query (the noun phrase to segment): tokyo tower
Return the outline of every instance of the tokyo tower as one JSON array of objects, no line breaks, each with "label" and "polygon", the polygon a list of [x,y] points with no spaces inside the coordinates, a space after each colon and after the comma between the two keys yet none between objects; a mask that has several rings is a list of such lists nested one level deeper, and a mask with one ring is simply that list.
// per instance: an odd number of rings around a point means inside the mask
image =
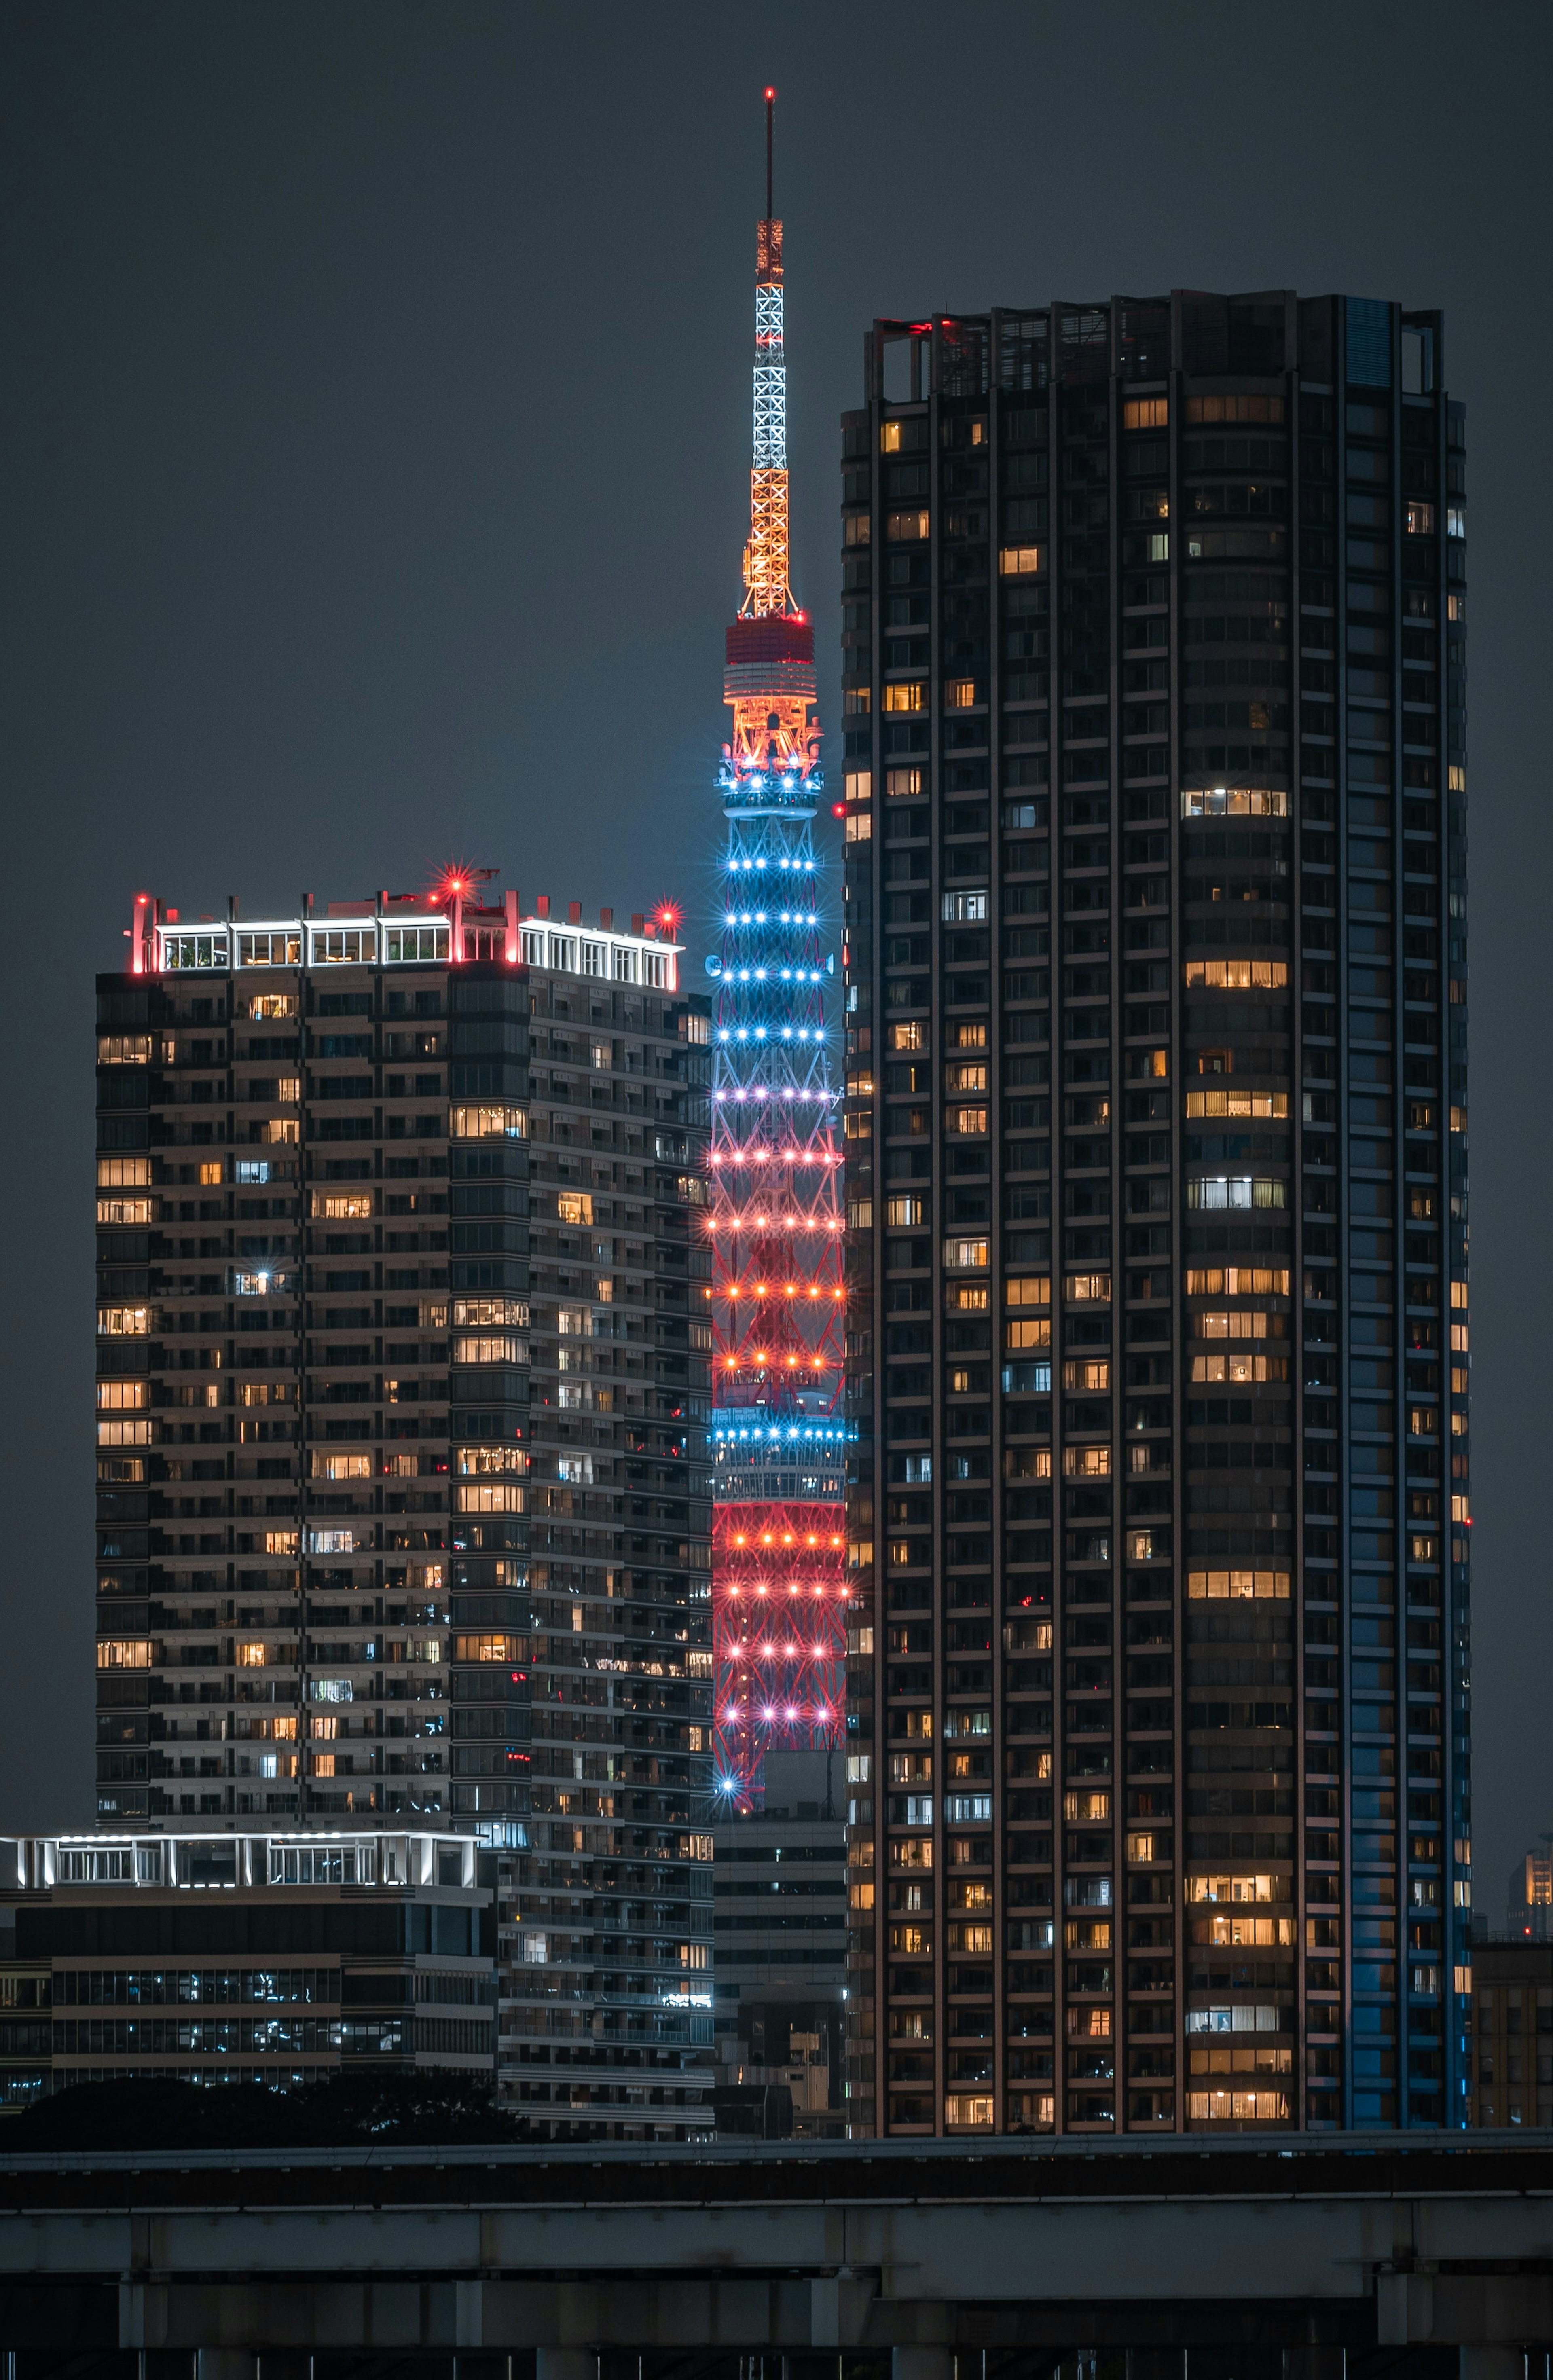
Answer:
[{"label": "tokyo tower", "polygon": [[758,225],[751,529],[744,558],[745,602],[726,632],[724,698],[734,715],[719,776],[724,819],[721,953],[707,962],[715,982],[709,1215],[712,1257],[714,1494],[712,1590],[716,1782],[724,1809],[748,1809],[760,1796],[765,1751],[831,1747],[843,1740],[845,1629],[843,1356],[844,1334],[842,1183],[825,997],[835,962],[821,952],[820,873],[811,830],[822,791],[812,623],[795,604],[790,588],[782,231],[771,206],[773,91],[767,91],[767,212]]}]

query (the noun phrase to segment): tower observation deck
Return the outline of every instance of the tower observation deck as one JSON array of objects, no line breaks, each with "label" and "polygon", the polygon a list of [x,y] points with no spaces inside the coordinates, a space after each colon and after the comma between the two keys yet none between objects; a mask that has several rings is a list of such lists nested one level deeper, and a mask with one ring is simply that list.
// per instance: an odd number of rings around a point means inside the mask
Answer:
[{"label": "tower observation deck", "polygon": [[712,1587],[716,1781],[724,1808],[748,1808],[759,1800],[764,1751],[831,1746],[843,1741],[847,1595],[844,1546],[843,1175],[825,1002],[835,963],[825,952],[813,822],[823,790],[811,620],[795,605],[789,580],[782,225],[771,211],[772,91],[767,92],[767,212],[758,226],[751,516],[742,611],[726,630],[724,699],[734,714],[719,772],[722,809],[721,951],[707,962],[715,984],[709,1216],[712,1252],[714,1500]]}]

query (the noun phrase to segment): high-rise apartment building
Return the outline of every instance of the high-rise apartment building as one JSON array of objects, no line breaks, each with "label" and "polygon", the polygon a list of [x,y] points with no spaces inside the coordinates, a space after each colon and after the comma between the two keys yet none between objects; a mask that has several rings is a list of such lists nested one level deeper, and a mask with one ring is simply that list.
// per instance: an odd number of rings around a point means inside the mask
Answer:
[{"label": "high-rise apartment building", "polygon": [[579,974],[567,958],[576,922],[525,929],[531,994],[530,1266],[532,1782],[526,1843],[500,1853],[498,1906],[504,1963],[500,2073],[504,2097],[549,2139],[695,2138],[712,2129],[712,1936],[710,1337],[705,1292],[710,1270],[704,1227],[709,1002],[649,973],[675,956],[638,936],[639,972]]},{"label": "high-rise apartment building", "polygon": [[1510,1937],[1546,1941],[1553,1929],[1553,1852],[1547,1847],[1541,1852],[1528,1852],[1511,1867],[1507,1897],[1507,1931]]},{"label": "high-rise apartment building", "polygon": [[770,2091],[787,2092],[793,2135],[801,2138],[843,2137],[847,1907],[844,1755],[840,1748],[784,1751],[768,1747],[764,1755],[762,1800],[758,1810],[723,1815],[715,1828],[715,2036],[720,2075],[719,2130],[763,2131],[772,2114]]},{"label": "high-rise apartment building", "polygon": [[862,408],[843,418],[843,510],[848,1024],[846,1108],[854,1573],[876,1582],[849,1675],[854,2129],[864,2132],[1460,2124],[1465,2115],[1469,1900],[1464,424],[1444,390],[1441,318],[1368,299],[1173,295],[874,326]]},{"label": "high-rise apartment building", "polygon": [[127,972],[98,978],[98,1813],[108,1828],[174,1817],[498,1821],[527,1807],[528,1758],[527,1107],[529,990],[513,932],[454,963],[464,928],[457,893],[442,908],[381,899],[283,920],[195,922],[138,897]]},{"label": "high-rise apartment building", "polygon": [[[631,929],[479,905],[479,887],[449,882],[437,900],[336,905],[325,917],[187,923],[148,900],[136,903],[129,969],[98,978],[98,1749],[100,1824],[242,1824],[260,1813],[303,1825],[422,1825],[478,1831],[494,1857],[503,1960],[502,2082],[552,2127],[694,2127],[680,2067],[710,2064],[710,1837],[690,1830],[710,1779],[707,1322],[693,1320],[691,1218],[703,1201],[705,1004],[679,997],[677,945],[639,917]],[[550,2068],[600,2062],[637,2069],[613,2090]],[[530,1234],[530,1031],[543,1061],[532,1122],[538,1205]]]}]

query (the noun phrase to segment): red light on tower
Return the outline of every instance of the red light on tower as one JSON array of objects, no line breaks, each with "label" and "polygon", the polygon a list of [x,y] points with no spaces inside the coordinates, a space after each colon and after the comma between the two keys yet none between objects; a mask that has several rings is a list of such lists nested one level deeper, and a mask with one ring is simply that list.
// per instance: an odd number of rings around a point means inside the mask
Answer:
[{"label": "red light on tower", "polygon": [[462,860],[443,863],[425,898],[429,907],[450,909],[455,902],[471,900],[477,895],[480,884],[491,872],[479,870]]},{"label": "red light on tower", "polygon": [[653,913],[654,921],[661,932],[676,941],[685,917],[682,905],[672,900],[663,899],[658,903]]}]

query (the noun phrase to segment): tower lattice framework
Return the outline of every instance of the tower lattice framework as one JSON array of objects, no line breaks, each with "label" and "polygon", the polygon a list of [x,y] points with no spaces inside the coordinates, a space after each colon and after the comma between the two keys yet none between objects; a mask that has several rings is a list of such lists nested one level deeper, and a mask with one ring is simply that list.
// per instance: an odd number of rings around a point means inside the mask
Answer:
[{"label": "tower lattice framework", "polygon": [[758,229],[753,462],[744,608],[727,630],[724,697],[734,715],[719,776],[725,824],[720,953],[708,964],[715,980],[710,1215],[714,1373],[713,1638],[716,1775],[726,1803],[745,1808],[758,1797],[766,1750],[834,1746],[843,1738],[846,1609],[843,1423],[844,1305],[842,1171],[826,1002],[834,960],[825,953],[813,823],[822,791],[811,621],[794,604],[789,580],[781,224],[770,213],[771,92],[768,92],[768,206]]}]

